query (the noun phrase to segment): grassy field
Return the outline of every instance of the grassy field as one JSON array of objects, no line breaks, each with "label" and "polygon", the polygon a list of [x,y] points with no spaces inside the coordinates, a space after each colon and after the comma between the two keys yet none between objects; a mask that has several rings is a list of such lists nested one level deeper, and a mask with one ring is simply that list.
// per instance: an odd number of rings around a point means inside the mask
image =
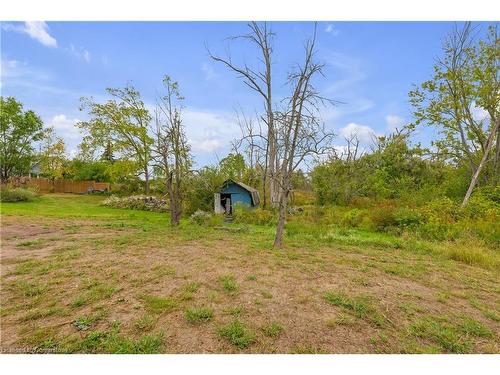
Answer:
[{"label": "grassy field", "polygon": [[287,225],[286,248],[279,250],[270,249],[274,229],[269,226],[233,225],[222,227],[202,227],[183,221],[180,228],[170,229],[167,214],[100,207],[101,196],[44,195],[31,203],[2,203],[1,246],[1,348],[3,352],[127,353],[500,353],[500,314],[498,253],[485,254],[453,244],[428,243],[407,238],[334,227],[305,225],[294,219]]}]

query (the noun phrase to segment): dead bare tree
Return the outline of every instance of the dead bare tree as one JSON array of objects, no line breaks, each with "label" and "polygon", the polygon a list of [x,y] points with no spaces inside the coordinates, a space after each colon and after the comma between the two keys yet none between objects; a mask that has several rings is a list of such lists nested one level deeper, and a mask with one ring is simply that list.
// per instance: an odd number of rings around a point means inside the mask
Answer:
[{"label": "dead bare tree", "polygon": [[181,103],[184,98],[179,93],[178,83],[173,81],[169,76],[165,76],[163,82],[166,93],[158,98],[155,113],[155,126],[153,130],[155,141],[153,148],[153,159],[156,167],[164,177],[169,199],[171,218],[171,225],[175,226],[179,224],[182,211],[182,204],[184,197],[183,190],[183,183],[185,179],[190,172],[192,161],[190,153],[190,148],[185,135],[184,128],[181,117],[182,107]]},{"label": "dead bare tree", "polygon": [[231,56],[224,58],[214,55],[209,51],[210,57],[215,61],[221,63],[234,72],[241,78],[245,84],[260,95],[264,102],[265,115],[261,118],[266,126],[264,172],[262,176],[263,182],[263,205],[267,206],[267,183],[269,180],[269,190],[271,205],[277,204],[277,195],[278,189],[276,183],[276,134],[274,122],[272,82],[272,41],[274,34],[265,22],[260,25],[256,22],[252,22],[248,24],[250,32],[244,35],[232,38],[233,39],[244,39],[249,41],[258,48],[262,65],[260,70],[254,70],[247,65],[239,66],[231,60]]},{"label": "dead bare tree", "polygon": [[301,163],[311,156],[325,154],[332,149],[331,142],[334,134],[326,131],[318,116],[319,105],[328,102],[334,102],[321,96],[315,88],[312,83],[314,77],[322,74],[323,65],[314,62],[316,31],[316,25],[312,38],[306,43],[304,60],[302,64],[297,66],[296,70],[289,75],[289,84],[292,90],[291,96],[285,100],[283,110],[276,115],[277,157],[277,176],[276,180],[278,184],[278,220],[274,242],[274,247],[281,247],[287,212],[289,194],[292,190],[291,179],[293,173]]}]

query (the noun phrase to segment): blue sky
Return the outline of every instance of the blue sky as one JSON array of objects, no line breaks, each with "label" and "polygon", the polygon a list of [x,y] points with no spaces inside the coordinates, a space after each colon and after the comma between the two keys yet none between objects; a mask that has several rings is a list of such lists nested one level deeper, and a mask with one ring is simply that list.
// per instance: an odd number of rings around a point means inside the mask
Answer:
[{"label": "blue sky", "polygon": [[[215,162],[229,151],[229,142],[240,133],[234,112],[241,107],[249,116],[262,109],[260,99],[228,70],[209,59],[206,46],[215,53],[224,55],[229,47],[234,61],[255,64],[255,50],[243,41],[229,42],[227,38],[248,32],[245,22],[51,22],[45,23],[1,22],[1,95],[15,97],[40,115],[47,126],[54,126],[57,133],[65,139],[69,154],[74,154],[82,135],[72,124],[87,117],[78,109],[80,96],[93,96],[99,100],[105,100],[105,87],[122,87],[130,81],[140,91],[145,102],[152,104],[161,85],[161,77],[166,73],[179,82],[185,101],[184,123],[198,166]],[[453,22],[322,22],[318,24],[317,60],[325,63],[325,76],[315,83],[325,96],[346,103],[323,110],[324,124],[338,134],[336,144],[341,146],[345,135],[355,132],[368,144],[371,133],[382,134],[411,120],[411,109],[408,104],[408,92],[414,83],[419,83],[431,76],[434,58],[440,54],[443,39],[453,26]],[[276,34],[274,56],[275,85],[278,95],[284,95],[286,74],[302,55],[304,42],[313,30],[313,24],[305,22],[275,22],[270,25]],[[429,132],[424,131],[418,137],[424,144],[429,142]]]}]

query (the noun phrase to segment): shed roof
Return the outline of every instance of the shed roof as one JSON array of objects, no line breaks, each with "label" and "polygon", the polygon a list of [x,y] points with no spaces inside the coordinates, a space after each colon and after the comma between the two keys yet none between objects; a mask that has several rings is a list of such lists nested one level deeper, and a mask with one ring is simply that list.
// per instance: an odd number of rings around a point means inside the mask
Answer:
[{"label": "shed roof", "polygon": [[245,190],[249,192],[252,198],[253,205],[255,206],[259,205],[260,201],[260,198],[258,190],[245,184],[241,182],[235,181],[231,179],[229,179],[223,182],[222,189],[223,189],[228,185],[231,183],[238,185]]}]

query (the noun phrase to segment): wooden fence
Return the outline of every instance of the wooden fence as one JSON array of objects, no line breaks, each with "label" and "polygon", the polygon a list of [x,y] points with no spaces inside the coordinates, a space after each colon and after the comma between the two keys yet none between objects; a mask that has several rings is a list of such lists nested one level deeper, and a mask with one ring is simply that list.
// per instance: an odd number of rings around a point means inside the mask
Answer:
[{"label": "wooden fence", "polygon": [[110,183],[96,182],[92,180],[82,181],[78,181],[63,179],[55,179],[22,177],[12,179],[11,183],[17,187],[33,187],[41,193],[70,193],[83,194],[89,192],[89,190],[105,190],[110,191]]}]

